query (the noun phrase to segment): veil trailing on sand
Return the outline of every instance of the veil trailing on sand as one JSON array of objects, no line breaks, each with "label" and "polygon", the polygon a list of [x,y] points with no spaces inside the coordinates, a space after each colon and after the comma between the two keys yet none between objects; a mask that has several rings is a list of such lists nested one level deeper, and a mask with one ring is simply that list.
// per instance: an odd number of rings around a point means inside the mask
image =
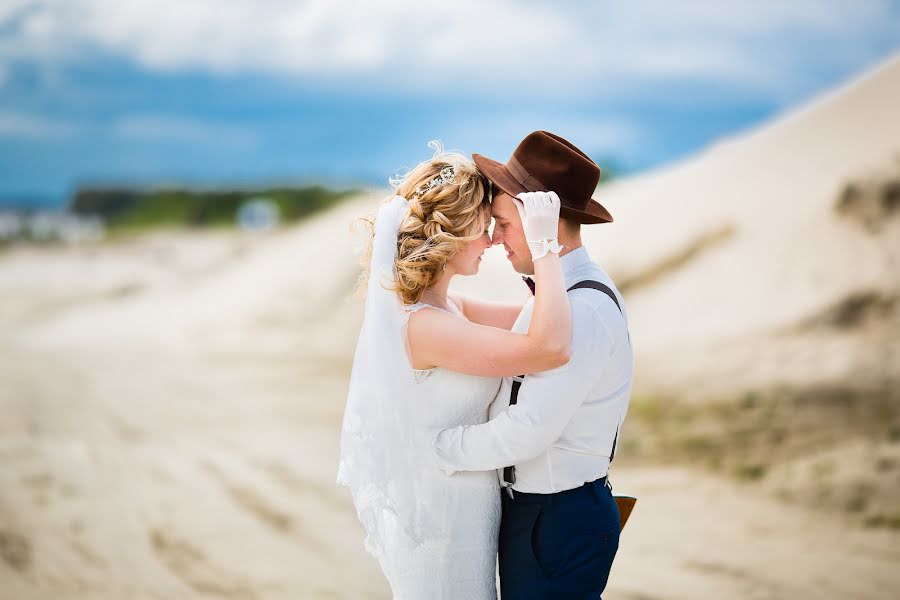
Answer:
[{"label": "veil trailing on sand", "polygon": [[376,218],[364,320],[356,348],[342,430],[338,483],[349,487],[359,517],[367,532],[366,549],[380,560],[386,569],[392,553],[385,545],[401,539],[414,546],[439,534],[427,520],[431,507],[425,506],[422,493],[428,470],[437,468],[415,450],[417,397],[414,373],[406,355],[404,333],[408,317],[398,294],[389,288],[394,280],[398,230],[408,211],[408,202],[404,197],[396,196],[379,209]]}]

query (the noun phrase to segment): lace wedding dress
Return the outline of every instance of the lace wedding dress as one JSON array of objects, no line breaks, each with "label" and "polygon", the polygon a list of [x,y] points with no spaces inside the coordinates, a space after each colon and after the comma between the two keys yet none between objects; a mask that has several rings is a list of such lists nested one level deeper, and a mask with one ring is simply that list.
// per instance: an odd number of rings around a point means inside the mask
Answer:
[{"label": "lace wedding dress", "polygon": [[404,307],[395,293],[386,290],[396,251],[396,232],[406,212],[406,200],[398,196],[382,207],[377,216],[365,318],[355,356],[341,439],[341,457],[338,482],[349,487],[360,519],[366,530],[365,548],[377,558],[397,600],[496,600],[495,569],[501,508],[495,471],[444,474],[435,461],[431,444],[440,429],[487,422],[489,406],[500,386],[500,379],[472,376],[444,369],[413,370],[407,357],[405,332],[409,315],[430,305],[420,304]]}]

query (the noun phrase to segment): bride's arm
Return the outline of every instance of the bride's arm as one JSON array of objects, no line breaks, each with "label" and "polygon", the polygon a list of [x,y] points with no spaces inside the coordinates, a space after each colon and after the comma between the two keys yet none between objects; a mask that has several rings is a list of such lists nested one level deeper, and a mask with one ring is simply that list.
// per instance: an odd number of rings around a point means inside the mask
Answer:
[{"label": "bride's arm", "polygon": [[521,312],[524,304],[507,304],[483,300],[469,296],[465,296],[450,291],[449,296],[465,315],[468,320],[474,323],[510,330]]},{"label": "bride's arm", "polygon": [[416,368],[443,367],[456,371],[481,376],[507,376],[544,371],[561,366],[569,361],[572,332],[571,310],[564,283],[559,255],[550,251],[543,257],[534,261],[535,275],[538,281],[530,327],[527,333],[514,333],[504,329],[477,324],[439,310],[420,310],[409,317],[408,338],[411,357]]}]

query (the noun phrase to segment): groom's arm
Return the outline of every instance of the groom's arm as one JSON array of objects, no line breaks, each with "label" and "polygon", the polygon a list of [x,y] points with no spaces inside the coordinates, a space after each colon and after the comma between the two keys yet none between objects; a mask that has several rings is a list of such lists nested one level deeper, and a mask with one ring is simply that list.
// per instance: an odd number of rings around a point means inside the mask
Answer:
[{"label": "groom's arm", "polygon": [[588,303],[572,299],[573,332],[571,359],[567,364],[552,370],[526,376],[519,391],[517,403],[486,423],[440,431],[434,439],[433,446],[439,464],[445,472],[491,470],[521,463],[539,455],[558,439],[576,410],[586,397],[596,380],[594,375],[611,351],[612,339],[593,314],[593,309]]}]

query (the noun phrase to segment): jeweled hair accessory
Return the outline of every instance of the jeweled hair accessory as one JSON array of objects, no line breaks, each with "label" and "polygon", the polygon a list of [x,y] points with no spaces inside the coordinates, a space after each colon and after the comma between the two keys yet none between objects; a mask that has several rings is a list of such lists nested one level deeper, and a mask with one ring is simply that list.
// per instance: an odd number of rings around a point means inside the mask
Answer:
[{"label": "jeweled hair accessory", "polygon": [[423,184],[416,189],[414,196],[418,199],[424,194],[433,189],[442,185],[455,182],[456,172],[456,166],[453,165],[443,167],[438,176]]}]

